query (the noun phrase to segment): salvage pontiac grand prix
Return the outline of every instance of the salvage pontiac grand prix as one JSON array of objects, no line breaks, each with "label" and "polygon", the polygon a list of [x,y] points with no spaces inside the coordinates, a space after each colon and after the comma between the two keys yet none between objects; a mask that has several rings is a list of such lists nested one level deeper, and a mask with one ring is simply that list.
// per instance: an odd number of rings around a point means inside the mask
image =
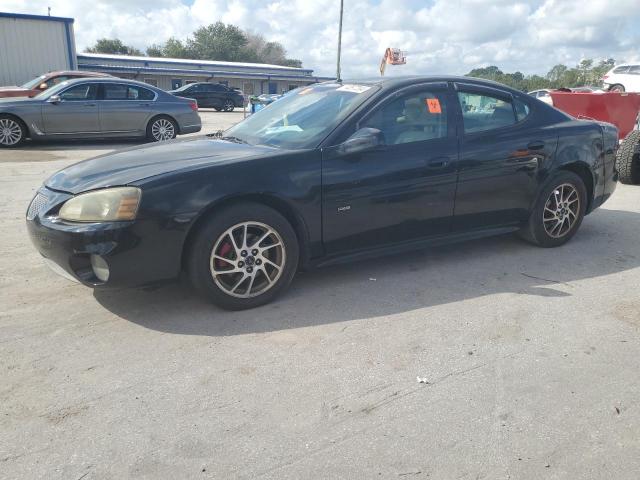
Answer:
[{"label": "salvage pontiac grand prix", "polygon": [[323,83],[300,89],[218,135],[138,147],[93,158],[61,170],[44,182],[27,209],[27,223],[31,239],[48,264],[61,273],[90,287],[133,286],[173,278],[185,269],[195,288],[224,309],[244,309],[264,304],[287,288],[296,270],[513,231],[542,248],[561,246],[576,233],[584,217],[608,199],[616,187],[615,155],[618,131],[610,124],[573,118],[525,94],[493,82],[453,77],[407,77],[372,81]]}]

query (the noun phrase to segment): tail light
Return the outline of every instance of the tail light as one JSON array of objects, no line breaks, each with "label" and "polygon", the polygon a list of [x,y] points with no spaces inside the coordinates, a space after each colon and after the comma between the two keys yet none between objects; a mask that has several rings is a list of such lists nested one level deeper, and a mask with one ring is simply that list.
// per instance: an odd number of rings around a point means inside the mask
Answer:
[{"label": "tail light", "polygon": [[190,101],[190,106],[192,110],[197,112],[198,110],[198,106],[197,101],[193,100]]},{"label": "tail light", "polygon": [[609,75],[604,75],[602,79],[603,80],[607,80],[605,79],[609,78]]}]

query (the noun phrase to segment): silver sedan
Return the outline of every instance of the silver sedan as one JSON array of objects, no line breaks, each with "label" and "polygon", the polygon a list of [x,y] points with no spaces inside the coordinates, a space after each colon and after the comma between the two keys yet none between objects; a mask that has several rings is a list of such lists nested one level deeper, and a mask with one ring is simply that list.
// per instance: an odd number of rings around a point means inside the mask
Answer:
[{"label": "silver sedan", "polygon": [[201,120],[197,112],[198,106],[195,100],[175,96],[144,83],[116,78],[85,78],[63,82],[33,98],[0,99],[0,147],[17,147],[28,137],[34,140],[72,138],[145,137],[150,141],[168,140],[182,134],[201,131]]}]

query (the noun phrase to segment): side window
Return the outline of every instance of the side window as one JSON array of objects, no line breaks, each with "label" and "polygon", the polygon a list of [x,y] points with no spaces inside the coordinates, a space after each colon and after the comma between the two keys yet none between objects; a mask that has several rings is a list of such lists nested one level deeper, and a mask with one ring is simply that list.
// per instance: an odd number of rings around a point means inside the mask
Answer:
[{"label": "side window", "polygon": [[107,100],[151,100],[156,96],[152,91],[145,88],[130,85],[105,83],[104,86],[104,99]]},{"label": "side window", "polygon": [[458,92],[458,96],[461,106],[465,133],[472,133],[494,129],[511,125],[516,123],[516,118],[513,106],[511,102],[488,95],[468,92]]},{"label": "side window", "polygon": [[640,75],[640,65],[634,65],[629,68],[629,73],[632,74],[636,75]]},{"label": "side window", "polygon": [[614,69],[613,72],[614,73],[616,74],[627,73],[629,69],[629,66],[622,66]]},{"label": "side window", "polygon": [[127,85],[120,84],[104,83],[104,100],[127,100]]},{"label": "side window", "polygon": [[383,134],[386,145],[393,145],[417,142],[447,137],[447,117],[446,92],[433,92],[425,91],[418,93],[414,93],[399,97],[385,104],[374,112],[368,119],[361,123],[360,127],[367,127],[379,129]]},{"label": "side window", "polygon": [[517,121],[519,122],[523,120],[528,116],[530,112],[530,108],[529,107],[524,101],[517,99],[515,99],[514,106],[515,106],[516,116]]},{"label": "side window", "polygon": [[97,84],[93,83],[91,84],[80,84],[69,88],[63,92],[59,95],[62,100],[67,101],[78,101],[95,100],[97,96]]},{"label": "side window", "polygon": [[155,97],[155,93],[148,89],[141,87],[133,86],[129,86],[127,94],[128,95],[128,99],[133,100],[144,100],[142,101],[153,100]]},{"label": "side window", "polygon": [[215,92],[221,92],[225,91],[225,87],[223,85],[217,84],[211,84],[210,87],[210,91]]}]

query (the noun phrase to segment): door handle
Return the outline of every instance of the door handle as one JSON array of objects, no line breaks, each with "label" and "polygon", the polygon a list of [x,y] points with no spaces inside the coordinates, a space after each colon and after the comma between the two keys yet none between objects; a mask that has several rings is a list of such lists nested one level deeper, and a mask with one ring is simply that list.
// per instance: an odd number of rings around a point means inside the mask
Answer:
[{"label": "door handle", "polygon": [[530,150],[540,150],[544,148],[544,142],[540,141],[532,141],[527,145],[527,149]]},{"label": "door handle", "polygon": [[427,167],[433,169],[445,168],[450,162],[450,158],[448,157],[435,157],[437,158],[430,159],[427,163]]}]

